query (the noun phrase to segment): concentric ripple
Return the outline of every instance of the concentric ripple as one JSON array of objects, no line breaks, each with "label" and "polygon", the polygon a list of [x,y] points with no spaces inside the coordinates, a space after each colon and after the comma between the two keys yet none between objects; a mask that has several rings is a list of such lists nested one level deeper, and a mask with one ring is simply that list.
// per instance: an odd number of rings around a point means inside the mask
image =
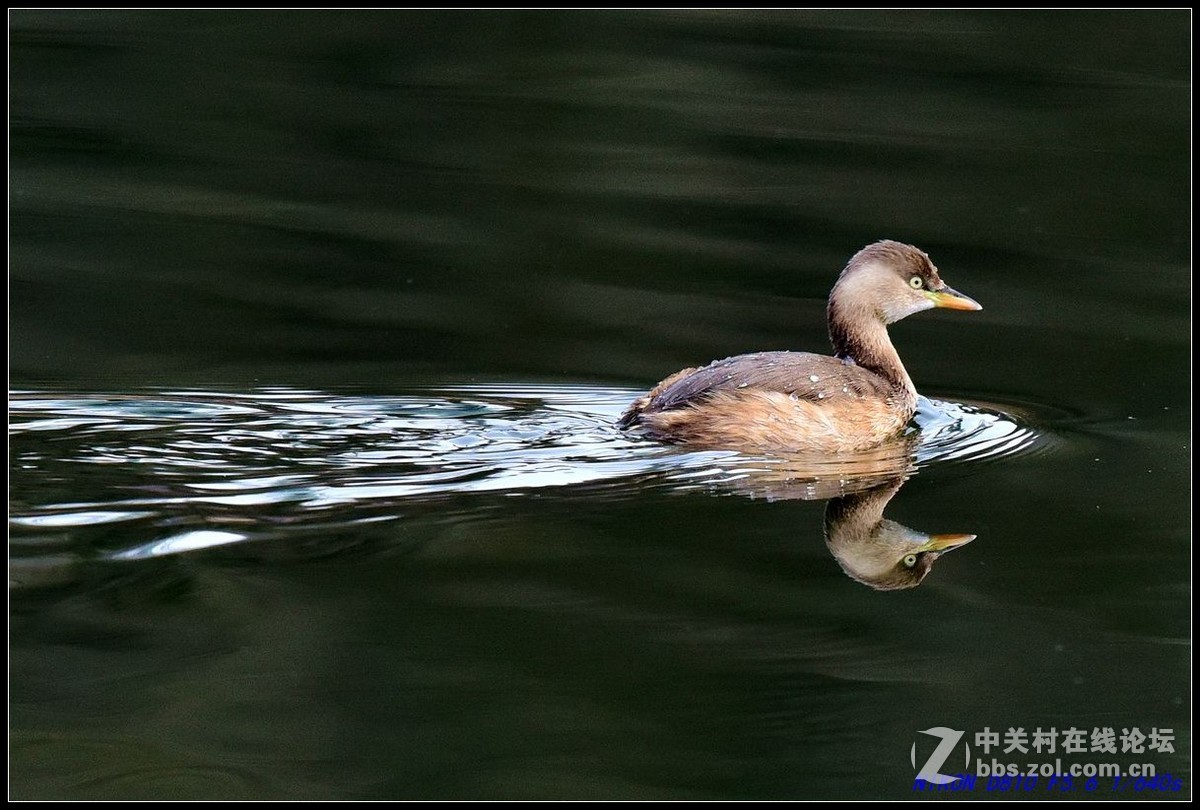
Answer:
[{"label": "concentric ripple", "polygon": [[63,549],[83,542],[96,559],[116,562],[174,555],[218,546],[394,520],[415,508],[484,493],[518,496],[554,488],[586,496],[631,497],[648,487],[721,490],[774,498],[821,498],[860,488],[937,463],[997,460],[1048,447],[1049,437],[997,408],[922,399],[910,441],[884,452],[849,458],[783,459],[748,456],[728,451],[686,452],[618,432],[613,422],[638,391],[591,385],[460,386],[399,396],[360,396],[288,389],[227,393],[190,390],[115,395],[14,392],[10,398],[12,584],[41,585]]}]

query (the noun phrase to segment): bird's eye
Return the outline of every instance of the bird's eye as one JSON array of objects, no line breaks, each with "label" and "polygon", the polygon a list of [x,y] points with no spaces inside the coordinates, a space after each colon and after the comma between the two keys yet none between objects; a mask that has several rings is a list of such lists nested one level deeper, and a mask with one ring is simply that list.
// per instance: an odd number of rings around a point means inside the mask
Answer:
[{"label": "bird's eye", "polygon": [[919,276],[912,276],[909,281],[910,286],[914,289],[919,289],[923,288],[924,284],[924,280]]},{"label": "bird's eye", "polygon": [[912,568],[916,565],[917,561],[917,556],[914,554],[907,554],[903,559],[903,563],[907,568]]}]

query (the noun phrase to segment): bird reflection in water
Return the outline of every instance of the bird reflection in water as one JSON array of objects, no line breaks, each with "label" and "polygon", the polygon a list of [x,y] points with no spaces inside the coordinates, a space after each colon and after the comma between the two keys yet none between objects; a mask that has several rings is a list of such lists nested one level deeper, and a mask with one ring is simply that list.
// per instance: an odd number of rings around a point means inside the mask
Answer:
[{"label": "bird reflection in water", "polygon": [[845,573],[853,579],[877,590],[894,590],[914,587],[923,581],[939,557],[974,540],[975,534],[925,534],[883,517],[883,510],[906,480],[899,478],[889,483],[864,492],[859,492],[830,500],[826,507],[824,526],[826,544]]},{"label": "bird reflection in water", "polygon": [[913,588],[921,583],[941,556],[976,539],[974,534],[924,534],[882,516],[885,508],[915,470],[908,442],[901,442],[863,454],[825,458],[795,457],[765,460],[738,466],[735,474],[725,479],[722,486],[751,497],[769,500],[828,500],[824,520],[824,536],[829,551],[849,578],[880,591]]}]

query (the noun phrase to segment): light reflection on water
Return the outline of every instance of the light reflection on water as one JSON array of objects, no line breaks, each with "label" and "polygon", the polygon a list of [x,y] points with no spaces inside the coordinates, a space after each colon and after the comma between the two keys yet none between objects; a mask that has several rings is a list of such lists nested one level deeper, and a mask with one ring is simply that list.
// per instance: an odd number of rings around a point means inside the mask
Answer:
[{"label": "light reflection on water", "polygon": [[[998,409],[923,399],[915,421],[921,427],[901,453],[856,459],[774,459],[717,451],[691,452],[624,435],[612,424],[637,391],[581,385],[499,385],[459,387],[402,396],[360,396],[282,389],[240,393],[181,391],[105,396],[17,392],[10,403],[12,450],[23,477],[10,514],[16,586],[38,584],[41,577],[21,578],[22,548],[40,547],[42,534],[127,523],[122,545],[97,549],[102,559],[129,560],[184,553],[220,545],[279,537],[305,529],[400,519],[400,507],[487,492],[521,497],[552,487],[586,486],[594,493],[631,496],[648,487],[739,493],[772,499],[832,497],[910,475],[928,464],[975,462],[1044,450],[1052,438]],[[37,482],[56,481],[72,496],[67,502],[40,494],[60,491]]]}]

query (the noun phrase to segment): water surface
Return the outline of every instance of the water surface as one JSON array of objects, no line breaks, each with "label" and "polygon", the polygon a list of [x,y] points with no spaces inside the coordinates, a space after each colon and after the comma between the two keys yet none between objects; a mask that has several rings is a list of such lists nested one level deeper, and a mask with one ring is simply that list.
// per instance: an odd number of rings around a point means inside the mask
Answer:
[{"label": "water surface", "polygon": [[[1138,797],[1190,796],[1190,14],[1183,12],[900,12],[408,13],[16,12],[11,16],[10,317],[10,791],[13,798],[905,798],[913,796],[910,750],[923,729],[1097,729],[1172,729],[1174,750],[1061,756],[1065,762],[1150,763],[1183,779],[1180,793],[1139,790]],[[906,453],[854,463],[687,452],[620,434],[612,423],[629,400],[675,369],[750,350],[825,350],[824,299],[846,258],[876,238],[902,239],[928,250],[947,282],[984,304],[982,313],[921,313],[891,330],[923,400]],[[868,546],[838,528],[839,507],[883,491],[887,523],[918,533],[976,534],[910,587],[882,591],[852,571]]]}]

